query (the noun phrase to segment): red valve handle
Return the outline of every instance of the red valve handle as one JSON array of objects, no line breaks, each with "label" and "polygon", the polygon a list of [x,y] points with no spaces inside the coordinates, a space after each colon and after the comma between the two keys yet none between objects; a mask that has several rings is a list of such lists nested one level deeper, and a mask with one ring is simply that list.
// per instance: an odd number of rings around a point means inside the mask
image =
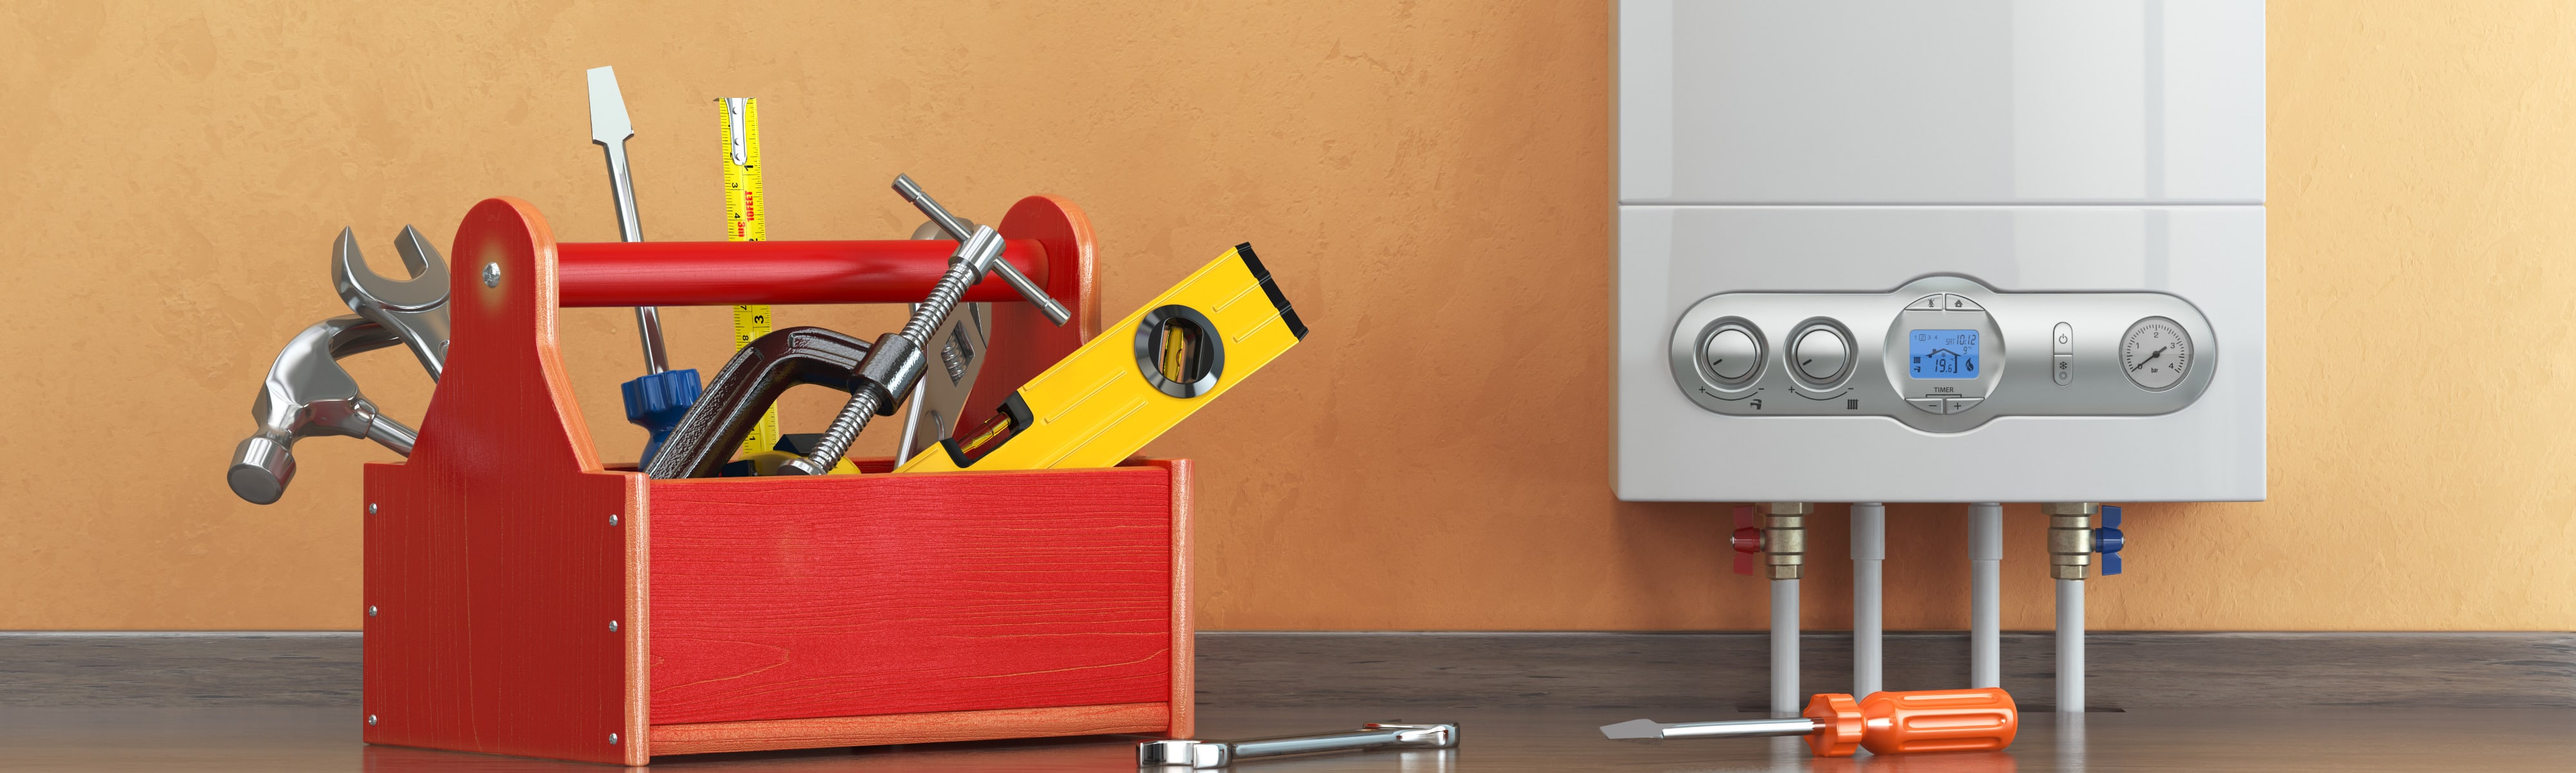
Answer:
[{"label": "red valve handle", "polygon": [[[957,242],[945,240],[557,243],[559,307],[675,306],[753,304],[915,303],[923,300],[945,270]],[[1035,239],[1007,239],[1002,257],[1041,287],[1049,286],[1047,250]],[[1026,302],[1004,280],[990,275],[965,293],[963,302]]]},{"label": "red valve handle", "polygon": [[1763,547],[1763,519],[1751,505],[1738,505],[1733,508],[1733,517],[1736,528],[1729,534],[1733,553],[1732,572],[1740,575],[1753,575],[1757,573],[1760,553]]}]

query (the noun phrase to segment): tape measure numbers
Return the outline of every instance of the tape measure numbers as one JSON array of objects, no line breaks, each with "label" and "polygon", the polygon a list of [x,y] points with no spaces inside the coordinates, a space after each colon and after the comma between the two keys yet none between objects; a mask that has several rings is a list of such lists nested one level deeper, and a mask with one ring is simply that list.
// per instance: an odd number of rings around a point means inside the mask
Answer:
[{"label": "tape measure numbers", "polygon": [[[717,100],[719,121],[728,241],[767,241],[756,98],[725,98]],[[738,351],[773,329],[770,305],[734,305],[733,310],[733,333]],[[768,410],[745,439],[739,452],[744,456],[771,451],[781,436],[775,406]]]},{"label": "tape measure numbers", "polygon": [[1203,267],[1015,391],[989,420],[912,457],[897,472],[1105,467],[1116,464],[1302,340],[1307,329],[1248,244],[1242,244]]}]

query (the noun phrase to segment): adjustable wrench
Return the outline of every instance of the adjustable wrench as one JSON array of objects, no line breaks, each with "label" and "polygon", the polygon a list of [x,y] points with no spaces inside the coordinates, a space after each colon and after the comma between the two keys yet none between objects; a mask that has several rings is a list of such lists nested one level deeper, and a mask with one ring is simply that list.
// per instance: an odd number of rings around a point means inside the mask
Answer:
[{"label": "adjustable wrench", "polygon": [[407,224],[394,240],[397,251],[412,277],[404,282],[381,277],[368,268],[351,231],[344,227],[335,244],[331,269],[334,286],[340,298],[352,311],[387,328],[410,348],[434,381],[440,377],[449,337],[449,272],[440,254],[412,227]]},{"label": "adjustable wrench", "polygon": [[404,339],[377,322],[350,314],[316,322],[291,339],[274,361],[251,411],[259,429],[237,446],[226,478],[231,489],[246,501],[263,505],[278,501],[297,470],[291,447],[299,438],[322,435],[365,437],[408,457],[416,440],[415,431],[382,414],[361,393],[354,379],[336,363],[339,358],[395,345]]},{"label": "adjustable wrench", "polygon": [[[959,425],[961,412],[972,392],[990,342],[990,303],[968,303],[951,313],[945,323],[932,333],[930,341],[938,351],[919,394],[911,401],[895,458],[907,459],[951,436]],[[916,228],[911,239],[947,239],[945,229],[935,220]],[[970,220],[958,219],[959,224],[970,231],[977,226]]]},{"label": "adjustable wrench", "polygon": [[1387,748],[1410,749],[1446,749],[1458,746],[1459,733],[1457,724],[1415,724],[1367,723],[1360,730],[1233,741],[1161,740],[1141,742],[1138,748],[1138,767],[1184,767],[1196,769],[1224,767],[1239,759],[1303,753]]}]

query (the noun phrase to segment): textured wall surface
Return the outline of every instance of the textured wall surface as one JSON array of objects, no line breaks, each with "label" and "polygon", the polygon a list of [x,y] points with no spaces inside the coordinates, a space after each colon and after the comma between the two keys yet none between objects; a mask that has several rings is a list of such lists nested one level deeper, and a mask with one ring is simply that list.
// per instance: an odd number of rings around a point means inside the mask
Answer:
[{"label": "textured wall surface", "polygon": [[[1724,507],[1618,504],[1606,486],[1607,13],[1599,3],[1347,2],[1147,4],[783,3],[717,8],[678,3],[105,3],[37,0],[0,7],[0,169],[0,363],[0,628],[331,629],[358,625],[358,464],[391,454],[339,437],[300,446],[303,475],[279,505],[244,505],[219,480],[259,378],[279,345],[305,323],[340,312],[324,271],[330,238],[349,225],[388,273],[393,232],[415,223],[443,247],[468,206],[495,194],[530,199],[567,241],[615,238],[599,150],[587,142],[582,69],[616,64],[639,134],[632,144],[646,233],[653,239],[721,238],[712,97],[761,97],[774,238],[894,238],[918,222],[884,182],[907,171],[968,216],[989,219],[1027,192],[1064,194],[1089,211],[1103,244],[1104,300],[1113,319],[1237,241],[1254,242],[1316,332],[1298,349],[1148,450],[1201,459],[1200,621],[1208,629],[1690,629],[1762,626],[1762,584],[1726,573]],[[2576,9],[2552,3],[2279,2],[2271,11],[2271,502],[2134,508],[2130,574],[2094,584],[2091,621],[2104,629],[2576,629],[2576,520],[2570,331],[2576,308]],[[1964,507],[1892,507],[1888,626],[1965,627]],[[564,315],[565,354],[593,431],[614,458],[643,437],[622,421],[615,385],[640,371],[628,314],[585,308]],[[2048,625],[2041,516],[2008,508],[2005,626]],[[1808,625],[1831,628],[1847,618],[1842,509],[1812,519]],[[353,373],[394,416],[416,421],[431,390],[410,356],[394,349],[351,359]],[[729,345],[723,310],[665,310],[677,364],[713,371]],[[899,322],[895,309],[797,307],[779,318],[871,336]],[[838,399],[797,393],[784,415],[790,428],[819,429]]]}]

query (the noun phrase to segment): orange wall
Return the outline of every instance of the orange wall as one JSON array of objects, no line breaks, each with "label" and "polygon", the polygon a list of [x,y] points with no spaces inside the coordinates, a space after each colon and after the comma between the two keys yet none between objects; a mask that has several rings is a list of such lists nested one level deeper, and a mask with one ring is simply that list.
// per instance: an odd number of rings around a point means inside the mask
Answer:
[{"label": "orange wall", "polygon": [[[347,629],[359,623],[358,464],[391,455],[347,438],[302,445],[303,475],[280,505],[241,504],[219,482],[260,375],[289,334],[339,309],[324,272],[329,240],[350,225],[388,272],[394,230],[415,223],[443,246],[469,205],[494,194],[530,199],[567,241],[615,238],[598,149],[588,143],[581,70],[616,64],[639,134],[632,144],[646,233],[655,240],[721,238],[712,97],[762,97],[774,238],[893,238],[919,220],[884,184],[907,171],[960,211],[988,220],[1023,193],[1056,192],[1087,208],[1101,237],[1106,303],[1114,318],[1238,240],[1255,242],[1316,332],[1303,346],[1148,450],[1201,459],[1200,618],[1208,629],[1754,629],[1766,621],[1761,583],[1725,572],[1722,506],[1617,504],[1606,487],[1607,12],[1598,2],[1532,7],[1436,0],[1416,3],[962,4],[282,3],[15,2],[0,14],[0,166],[16,174],[0,191],[0,433],[0,628]],[[2575,363],[2566,357],[2576,281],[2576,14],[2563,4],[2305,2],[2272,9],[2271,502],[2134,508],[2130,574],[2094,585],[2091,621],[2105,629],[2576,629],[2576,474]],[[1900,505],[1890,517],[1889,626],[1964,627],[1964,508]],[[594,434],[611,450],[641,444],[619,411],[616,384],[638,372],[630,318],[620,309],[568,311],[563,344]],[[2009,509],[2005,625],[2037,629],[2049,621],[2040,516]],[[1842,508],[1815,517],[1809,625],[1846,620]],[[350,361],[369,393],[399,418],[417,419],[430,388],[409,356],[395,349]],[[729,342],[721,309],[665,310],[678,364],[713,372]],[[898,323],[895,310],[799,307],[780,319],[873,335]],[[788,426],[816,430],[839,400],[821,393],[791,397]]]}]

